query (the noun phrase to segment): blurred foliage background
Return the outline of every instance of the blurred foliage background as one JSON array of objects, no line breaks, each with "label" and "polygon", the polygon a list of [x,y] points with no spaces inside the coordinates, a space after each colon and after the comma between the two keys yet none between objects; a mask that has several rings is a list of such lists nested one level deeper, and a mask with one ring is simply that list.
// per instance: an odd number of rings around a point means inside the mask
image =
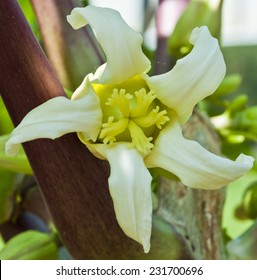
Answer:
[{"label": "blurred foliage background", "polygon": [[[62,244],[57,232],[45,207],[32,175],[32,171],[22,149],[16,159],[5,158],[4,149],[4,144],[13,127],[3,103],[0,98],[0,232],[0,259],[70,259],[71,257]],[[227,67],[227,77],[216,93],[200,104],[199,109],[209,115],[220,136],[222,149],[222,153],[228,157],[234,159],[241,152],[251,155],[256,158],[257,150],[257,82],[256,78],[257,68],[257,45],[245,45],[243,46],[226,46],[222,48]],[[257,168],[255,163],[254,168],[246,175],[228,186],[223,215],[224,240],[227,242],[228,258],[249,259],[257,259],[256,223],[257,211]],[[197,1],[192,0],[178,22],[173,34],[168,38],[168,51],[173,60],[181,57],[189,51],[188,37],[193,27],[197,25],[208,25],[214,36],[220,37],[221,9],[213,11],[207,6],[208,1]],[[40,43],[41,41],[38,24],[29,0],[18,0],[33,31]],[[145,27],[142,33],[148,34],[156,7],[152,2],[145,1],[143,5],[152,7],[152,12],[147,11],[145,18]],[[153,46],[145,45],[145,50],[150,58],[154,58],[155,50]],[[240,251],[236,245],[240,243]],[[87,1],[81,1],[85,6]]]}]

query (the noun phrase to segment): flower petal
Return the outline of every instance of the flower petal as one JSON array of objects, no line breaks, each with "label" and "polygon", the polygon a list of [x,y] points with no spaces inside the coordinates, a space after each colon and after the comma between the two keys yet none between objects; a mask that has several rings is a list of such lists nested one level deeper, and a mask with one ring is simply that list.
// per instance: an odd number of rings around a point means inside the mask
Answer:
[{"label": "flower petal", "polygon": [[208,28],[204,26],[204,27],[194,29],[191,35],[190,42],[195,45],[191,52],[185,57],[177,61],[175,67],[170,71],[164,74],[151,77],[144,76],[150,88],[155,90],[157,97],[161,102],[175,111],[179,119],[180,123],[184,123],[190,116],[195,105],[200,101],[214,92],[217,88],[223,79],[226,71],[226,66],[221,52],[217,40],[210,35]]},{"label": "flower petal", "polygon": [[150,62],[144,54],[143,54],[141,46],[142,42],[142,36],[130,28],[117,11],[107,8],[89,6],[85,8],[76,8],[72,10],[71,14],[66,18],[75,30],[89,24],[95,32],[97,39],[105,53],[107,60],[107,64],[99,82],[107,84],[110,83],[120,83],[138,74],[146,72],[150,69]]},{"label": "flower petal", "polygon": [[150,241],[152,221],[152,209],[151,186],[151,182],[152,178],[144,163],[143,159],[136,149],[132,148],[129,148],[129,144],[125,143],[118,143],[120,144],[106,145],[101,144],[93,146],[98,146],[98,152],[104,155],[109,162],[111,169],[111,174],[109,178],[109,187],[113,202],[117,220],[120,226],[127,236],[135,240],[143,245],[146,254],[150,248]]},{"label": "flower petal", "polygon": [[65,97],[58,97],[51,99],[29,112],[22,121],[13,131],[9,139],[6,144],[6,154],[10,156],[15,156],[18,152],[20,143],[40,138],[47,138],[54,139],[71,132],[82,132],[84,136],[86,135],[89,139],[96,140],[101,127],[102,115],[98,97],[91,92],[85,96],[77,100],[70,100]]},{"label": "flower petal", "polygon": [[147,167],[160,167],[169,171],[179,177],[183,184],[193,188],[204,189],[217,189],[238,178],[252,168],[254,159],[251,157],[242,154],[234,161],[218,156],[206,150],[198,143],[194,141],[185,139],[182,134],[179,124],[175,122],[171,125],[165,128],[160,134],[150,155],[145,160]]}]

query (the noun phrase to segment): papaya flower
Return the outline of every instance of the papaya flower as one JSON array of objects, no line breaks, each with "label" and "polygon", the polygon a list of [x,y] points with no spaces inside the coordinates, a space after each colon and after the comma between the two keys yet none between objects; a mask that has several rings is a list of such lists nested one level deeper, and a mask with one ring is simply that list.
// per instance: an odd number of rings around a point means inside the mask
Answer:
[{"label": "papaya flower", "polygon": [[109,162],[111,171],[108,181],[117,221],[127,236],[142,244],[145,252],[149,252],[152,220],[151,175],[148,169],[158,167],[176,175],[187,187],[211,190],[219,188],[241,176],[253,166],[253,158],[242,154],[234,161],[212,154],[195,141],[185,139],[182,134],[181,125],[187,121],[191,115],[194,107],[197,103],[214,92],[224,77],[226,67],[217,40],[210,35],[207,27],[194,28],[190,39],[193,49],[187,56],[177,61],[173,69],[166,73],[150,77],[147,73],[150,69],[150,62],[141,50],[142,36],[129,27],[117,11],[107,8],[89,6],[85,8],[75,8],[67,18],[73,28],[77,29],[89,24],[93,31],[106,56],[106,63],[100,66],[95,73],[87,75],[70,100],[64,97],[53,98],[29,112],[13,131],[6,145],[6,153],[11,156],[16,156],[20,143],[40,138],[54,139],[68,133],[77,132],[79,138],[94,155]]}]

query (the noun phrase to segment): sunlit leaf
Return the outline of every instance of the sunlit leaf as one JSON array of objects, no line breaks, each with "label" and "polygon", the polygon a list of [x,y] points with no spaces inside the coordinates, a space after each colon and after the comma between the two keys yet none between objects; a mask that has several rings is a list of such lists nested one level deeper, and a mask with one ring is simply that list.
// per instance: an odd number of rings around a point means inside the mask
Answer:
[{"label": "sunlit leaf", "polygon": [[25,153],[23,149],[20,149],[19,154],[18,153],[17,157],[7,157],[5,154],[5,144],[9,137],[9,135],[3,135],[5,136],[0,136],[0,168],[4,168],[9,170],[12,171],[20,173],[31,174],[33,173]]},{"label": "sunlit leaf", "polygon": [[5,244],[4,240],[1,234],[0,235],[0,251],[4,248]]},{"label": "sunlit leaf", "polygon": [[0,135],[10,133],[13,129],[13,125],[6,108],[1,97],[0,98]]},{"label": "sunlit leaf", "polygon": [[56,244],[52,238],[49,234],[39,232],[31,230],[19,234],[10,239],[5,245],[0,254],[0,259],[3,260],[51,260],[58,259],[58,248]]}]

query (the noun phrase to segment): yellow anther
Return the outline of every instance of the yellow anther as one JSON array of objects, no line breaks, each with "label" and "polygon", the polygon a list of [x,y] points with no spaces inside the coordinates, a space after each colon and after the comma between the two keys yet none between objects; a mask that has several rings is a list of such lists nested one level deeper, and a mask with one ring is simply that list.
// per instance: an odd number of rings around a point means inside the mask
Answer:
[{"label": "yellow anther", "polygon": [[126,130],[128,123],[129,120],[127,118],[123,118],[116,122],[112,122],[114,121],[114,117],[112,115],[110,118],[109,116],[108,122],[103,124],[102,126],[103,128],[101,131],[100,135],[100,139],[103,139],[103,143],[106,144],[111,144],[115,142],[116,140],[116,136],[120,134]]},{"label": "yellow anther", "polygon": [[103,121],[102,128],[98,137],[98,141],[105,144],[111,144],[117,141],[132,142],[132,145],[142,154],[146,156],[153,147],[154,138],[159,132],[155,133],[157,129],[161,129],[170,119],[170,113],[158,106],[158,101],[154,90],[150,90],[147,85],[146,82],[139,77],[134,77],[120,84],[110,85],[98,85],[94,87],[99,97],[103,115]]},{"label": "yellow anther", "polygon": [[132,142],[136,149],[144,155],[148,154],[149,151],[153,148],[153,144],[151,142],[153,139],[153,137],[146,137],[144,133],[140,127],[134,122],[130,120],[128,126],[129,131],[131,136]]},{"label": "yellow anther", "polygon": [[154,125],[156,125],[160,130],[164,124],[170,120],[170,119],[167,115],[167,111],[165,110],[163,110],[159,112],[159,106],[156,107],[156,108],[151,111],[151,112],[144,116],[135,118],[133,119],[139,126],[144,127],[150,127]]},{"label": "yellow anther", "polygon": [[156,97],[156,96],[153,90],[152,90],[147,93],[145,89],[143,88],[136,92],[135,93],[136,99],[136,103],[134,108],[131,111],[131,117],[137,117],[141,116],[145,114],[149,108],[149,107],[153,101]]},{"label": "yellow anther", "polygon": [[125,89],[121,89],[119,90],[115,88],[114,90],[113,88],[113,92],[111,96],[106,103],[106,105],[118,107],[116,108],[119,110],[123,117],[128,117],[130,113],[130,102],[133,97],[131,94],[127,93],[126,93]]}]

